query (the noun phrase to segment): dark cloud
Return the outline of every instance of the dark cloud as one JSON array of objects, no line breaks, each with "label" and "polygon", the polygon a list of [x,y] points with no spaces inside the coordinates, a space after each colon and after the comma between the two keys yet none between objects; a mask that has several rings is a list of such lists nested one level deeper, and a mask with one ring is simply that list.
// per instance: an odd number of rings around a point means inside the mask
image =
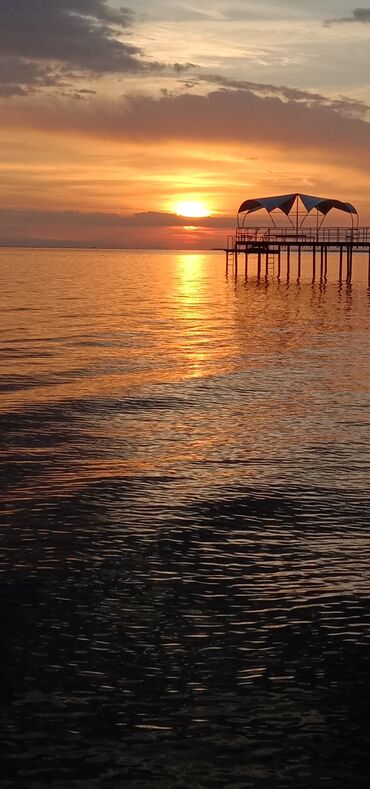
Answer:
[{"label": "dark cloud", "polygon": [[[298,101],[273,95],[261,96],[252,90],[226,89],[212,91],[207,97],[189,93],[177,96],[166,95],[158,99],[140,96],[117,101],[105,101],[94,99],[77,105],[67,102],[35,101],[16,106],[3,113],[3,123],[18,124],[23,127],[30,126],[47,132],[68,130],[84,136],[121,140],[131,140],[142,144],[176,140],[189,144],[194,140],[212,145],[225,142],[277,146],[295,154],[300,150],[307,150],[322,157],[323,163],[336,157],[343,163],[360,162],[364,166],[369,164],[370,124],[358,117],[352,117],[334,102],[333,106],[309,101]],[[241,147],[241,157],[249,149]]]},{"label": "dark cloud", "polygon": [[365,8],[356,8],[353,12],[353,20],[359,22],[367,23],[370,22],[370,10],[369,8],[363,9]]},{"label": "dark cloud", "polygon": [[344,167],[370,167],[370,123],[350,112],[348,100],[324,104],[321,100],[313,101],[310,93],[304,101],[304,93],[293,91],[294,99],[288,97],[288,88],[284,98],[278,95],[258,95],[258,90],[225,88],[211,91],[207,96],[190,93],[179,95],[163,95],[159,98],[140,96],[124,98],[120,100],[105,100],[94,97],[81,102],[35,98],[12,104],[2,103],[2,126],[28,128],[50,133],[72,132],[82,137],[133,142],[141,146],[177,141],[185,146],[184,150],[189,150],[193,141],[207,146],[238,143],[242,160],[250,155],[250,145],[274,147],[284,151],[286,155],[295,157],[305,151],[310,157],[320,161],[325,168],[326,162],[338,162]]},{"label": "dark cloud", "polygon": [[196,64],[190,63],[191,62],[187,62],[182,64],[180,63],[174,63],[173,66],[174,71],[178,74],[181,74],[187,71],[197,68]]},{"label": "dark cloud", "polygon": [[356,22],[368,24],[370,23],[370,8],[362,8],[360,7],[353,10],[350,16],[346,17],[340,17],[327,20],[325,23],[328,26],[339,23],[351,23]]},{"label": "dark cloud", "polygon": [[368,105],[361,101],[352,99],[345,97],[337,99],[328,98],[319,93],[293,88],[265,83],[258,83],[242,80],[237,80],[226,78],[221,75],[204,74],[199,76],[197,80],[222,87],[242,91],[251,92],[258,96],[265,97],[277,97],[287,101],[302,103],[307,107],[321,106],[325,106],[342,113],[358,117],[365,117],[369,109]]},{"label": "dark cloud", "polygon": [[[117,35],[131,26],[132,14],[128,9],[114,10],[108,5],[107,0],[0,0],[0,50],[2,58],[19,59],[23,63],[33,61],[39,62],[47,61],[72,68],[86,70],[96,74],[138,72],[151,68],[155,68],[155,64],[148,64],[139,58],[141,51],[136,47],[118,40]],[[13,84],[25,85],[30,84],[26,79],[23,83],[14,79]]]},{"label": "dark cloud", "polygon": [[191,225],[193,229],[188,238],[181,238],[185,246],[199,246],[200,233],[203,243],[214,244],[217,237],[224,243],[224,235],[235,225],[235,218],[224,216],[201,218],[180,217],[172,213],[148,211],[125,216],[114,213],[72,211],[43,211],[0,209],[0,246],[82,247],[93,245],[97,247],[126,247],[139,246],[143,248],[156,248],[165,246],[178,248],[178,236],[184,233],[184,226]]},{"label": "dark cloud", "polygon": [[22,96],[24,97],[28,95],[29,91],[24,87],[17,84],[11,83],[7,84],[3,84],[2,85],[0,81],[0,98],[8,98],[16,96]]},{"label": "dark cloud", "polygon": [[124,224],[133,227],[181,227],[185,224],[190,224],[195,227],[222,228],[230,227],[235,222],[234,217],[222,216],[196,217],[192,218],[186,217],[182,217],[172,213],[147,211],[134,214],[124,218]]},{"label": "dark cloud", "polygon": [[8,58],[0,57],[0,96],[24,96],[40,88],[66,84],[62,72],[50,65],[27,60],[23,58],[13,56]]},{"label": "dark cloud", "polygon": [[48,226],[68,228],[69,230],[99,228],[105,229],[118,228],[153,227],[181,227],[188,222],[197,227],[222,228],[230,226],[234,221],[234,217],[216,216],[197,218],[182,217],[173,213],[148,211],[135,213],[130,215],[122,215],[113,213],[70,211],[45,211],[0,209],[0,223],[8,229],[14,226],[18,228],[41,226],[48,227]]}]

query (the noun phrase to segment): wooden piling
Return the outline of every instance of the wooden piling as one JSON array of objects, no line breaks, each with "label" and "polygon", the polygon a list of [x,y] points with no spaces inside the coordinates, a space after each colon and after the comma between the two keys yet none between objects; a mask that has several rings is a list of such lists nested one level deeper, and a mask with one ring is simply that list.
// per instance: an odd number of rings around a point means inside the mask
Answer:
[{"label": "wooden piling", "polygon": [[351,249],[349,244],[347,244],[347,248],[346,249],[347,253],[346,260],[347,265],[346,268],[346,281],[348,284],[351,280]]},{"label": "wooden piling", "polygon": [[324,280],[326,280],[328,275],[328,245],[326,244],[324,244]]}]

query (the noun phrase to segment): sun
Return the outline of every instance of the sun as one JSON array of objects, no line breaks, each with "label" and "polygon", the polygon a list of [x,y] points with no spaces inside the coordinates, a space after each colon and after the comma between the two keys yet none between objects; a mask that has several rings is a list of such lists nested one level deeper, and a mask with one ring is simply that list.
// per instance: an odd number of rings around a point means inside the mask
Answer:
[{"label": "sun", "polygon": [[180,216],[195,218],[198,217],[208,217],[210,213],[209,209],[205,205],[205,204],[199,201],[186,200],[177,202],[174,207],[175,209],[175,213]]}]

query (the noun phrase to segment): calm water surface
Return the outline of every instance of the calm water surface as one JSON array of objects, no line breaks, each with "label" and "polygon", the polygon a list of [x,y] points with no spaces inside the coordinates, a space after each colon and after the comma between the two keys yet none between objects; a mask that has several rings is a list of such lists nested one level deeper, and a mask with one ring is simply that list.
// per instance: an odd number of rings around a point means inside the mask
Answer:
[{"label": "calm water surface", "polygon": [[225,279],[222,253],[192,254],[95,251],[0,250],[0,261],[1,599],[2,786],[36,787],[213,788],[369,787],[370,779],[370,688],[369,293],[366,286],[367,262],[360,254],[355,260],[352,288],[335,283],[336,263],[332,262],[327,283],[312,285],[308,279],[264,282]]}]

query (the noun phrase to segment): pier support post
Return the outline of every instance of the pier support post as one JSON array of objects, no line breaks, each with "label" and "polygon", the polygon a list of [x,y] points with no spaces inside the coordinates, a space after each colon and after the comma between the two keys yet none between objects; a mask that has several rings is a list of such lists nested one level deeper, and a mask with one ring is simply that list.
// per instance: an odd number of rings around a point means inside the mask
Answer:
[{"label": "pier support post", "polygon": [[261,276],[261,253],[262,252],[258,251],[257,258],[257,279],[259,283]]},{"label": "pier support post", "polygon": [[312,255],[312,284],[318,279],[320,264],[320,283],[327,282],[329,253],[335,252],[338,257],[338,277],[340,285],[343,281],[352,282],[353,252],[359,250],[368,255],[368,285],[370,289],[370,233],[365,233],[366,228],[361,228],[361,234],[354,237],[347,235],[346,239],[343,233],[336,232],[335,238],[323,233],[323,238],[302,235],[301,238],[287,234],[283,235],[255,237],[247,234],[242,238],[228,238],[227,246],[223,248],[225,253],[226,278],[232,270],[236,281],[238,277],[239,253],[244,254],[245,266],[245,279],[248,280],[250,256],[255,254],[257,258],[257,281],[261,282],[262,270],[264,266],[264,276],[267,282],[271,267],[276,275],[275,260],[275,255],[277,260],[277,279],[280,283],[281,274],[285,279],[284,265],[284,254],[286,249],[286,282],[290,281],[292,253],[293,253],[293,268],[295,273],[295,254],[297,250],[297,282],[300,282],[306,260],[303,253],[307,250],[307,260],[309,251]]},{"label": "pier support post", "polygon": [[230,253],[228,249],[226,251],[226,276],[228,276],[230,263]]},{"label": "pier support post", "polygon": [[351,282],[352,274],[352,248],[350,244],[348,244],[347,247],[347,269],[346,282],[349,284]]},{"label": "pier support post", "polygon": [[368,286],[370,289],[370,245],[368,248]]}]

